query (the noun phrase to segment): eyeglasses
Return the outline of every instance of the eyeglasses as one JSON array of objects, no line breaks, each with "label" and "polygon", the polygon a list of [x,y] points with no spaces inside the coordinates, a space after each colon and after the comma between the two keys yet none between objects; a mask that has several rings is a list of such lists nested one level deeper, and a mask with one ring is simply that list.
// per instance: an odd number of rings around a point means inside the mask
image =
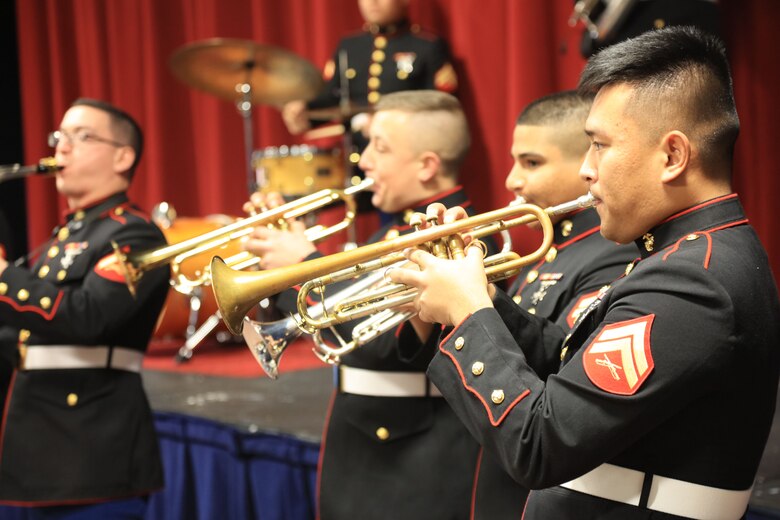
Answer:
[{"label": "eyeglasses", "polygon": [[93,142],[98,142],[107,144],[118,147],[123,147],[128,145],[104,138],[95,135],[86,130],[79,130],[73,133],[71,133],[61,130],[57,130],[48,134],[48,145],[53,148],[54,148],[61,142],[71,145],[78,143]]}]

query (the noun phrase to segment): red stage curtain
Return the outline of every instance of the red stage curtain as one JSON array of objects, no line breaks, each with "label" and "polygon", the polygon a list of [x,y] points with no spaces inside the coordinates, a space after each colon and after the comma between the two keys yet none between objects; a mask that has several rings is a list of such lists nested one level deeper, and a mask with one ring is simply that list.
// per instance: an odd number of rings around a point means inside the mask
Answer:
[{"label": "red stage curtain", "polygon": [[[44,135],[55,127],[71,100],[80,96],[104,98],[118,104],[136,116],[145,130],[147,148],[131,194],[147,210],[163,199],[173,204],[181,215],[196,216],[217,213],[238,214],[247,196],[242,121],[233,104],[192,89],[173,78],[167,63],[175,50],[185,44],[213,37],[241,38],[285,48],[321,67],[329,57],[340,36],[358,29],[361,23],[355,0],[230,0],[125,0],[17,0],[25,151],[28,162],[49,154]],[[508,154],[514,117],[527,102],[548,92],[574,87],[583,64],[578,52],[580,30],[567,27],[572,0],[419,0],[412,3],[412,20],[449,40],[461,81],[460,93],[472,125],[474,145],[463,180],[480,212],[501,206],[510,199],[502,184],[511,162]],[[723,0],[725,35],[730,47],[738,103],[743,125],[736,162],[736,187],[779,272],[780,243],[771,233],[771,207],[778,185],[770,163],[771,146],[780,133],[779,102],[771,87],[778,85],[771,35],[774,21],[780,19],[780,2]],[[32,246],[45,240],[64,206],[48,180],[28,179],[29,238]],[[257,106],[253,118],[255,148],[300,142],[287,134],[275,107]]]}]

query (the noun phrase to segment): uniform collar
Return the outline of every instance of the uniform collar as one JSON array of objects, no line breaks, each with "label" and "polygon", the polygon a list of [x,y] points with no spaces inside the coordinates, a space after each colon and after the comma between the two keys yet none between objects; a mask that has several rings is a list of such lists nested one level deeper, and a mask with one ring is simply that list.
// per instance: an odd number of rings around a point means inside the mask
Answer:
[{"label": "uniform collar", "polygon": [[600,226],[600,220],[598,214],[594,208],[587,208],[568,215],[555,226],[553,242],[557,245],[574,240],[586,233],[591,233]]},{"label": "uniform collar", "polygon": [[126,191],[120,191],[104,199],[98,201],[91,205],[67,211],[64,215],[64,219],[66,223],[76,220],[77,221],[97,217],[106,211],[115,207],[128,201],[128,197]]},{"label": "uniform collar", "polygon": [[745,219],[744,211],[736,193],[732,193],[703,202],[675,214],[671,216],[653,228],[649,232],[635,240],[642,257],[645,258],[672,245],[684,237],[699,232],[706,231]]},{"label": "uniform collar", "polygon": [[408,217],[415,212],[425,213],[427,206],[432,203],[437,202],[441,203],[448,208],[455,206],[468,206],[470,203],[461,185],[458,185],[451,189],[440,193],[434,196],[420,201],[408,208],[393,215],[393,224],[397,226],[403,226],[408,225]]},{"label": "uniform collar", "polygon": [[410,28],[410,23],[408,19],[405,18],[397,22],[384,25],[364,23],[363,30],[374,35],[380,35],[391,36],[403,32],[407,32]]}]

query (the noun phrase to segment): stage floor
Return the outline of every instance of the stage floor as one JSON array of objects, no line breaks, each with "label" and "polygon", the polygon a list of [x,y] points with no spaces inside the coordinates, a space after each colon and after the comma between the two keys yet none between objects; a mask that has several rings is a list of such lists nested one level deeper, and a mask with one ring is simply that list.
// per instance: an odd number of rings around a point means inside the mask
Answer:
[{"label": "stage floor", "polygon": [[266,377],[250,378],[235,378],[143,370],[143,378],[152,408],[156,411],[173,412],[205,418],[231,425],[243,431],[290,434],[306,441],[319,443],[332,390],[333,371],[329,366],[319,369],[282,373],[276,381]]},{"label": "stage floor", "polygon": [[[243,431],[287,434],[312,442],[319,443],[327,409],[332,391],[333,368],[325,368],[282,373],[277,381],[266,377],[250,378],[233,378],[144,370],[143,379],[154,411],[174,412],[206,418],[231,425]],[[780,414],[776,413],[772,431],[760,466],[751,501],[752,509],[780,518]]]}]

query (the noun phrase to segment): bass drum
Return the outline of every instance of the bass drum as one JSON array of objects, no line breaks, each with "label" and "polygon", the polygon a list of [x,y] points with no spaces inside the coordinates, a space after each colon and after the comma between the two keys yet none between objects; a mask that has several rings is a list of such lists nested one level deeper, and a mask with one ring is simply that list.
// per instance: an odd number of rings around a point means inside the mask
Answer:
[{"label": "bass drum", "polygon": [[[155,339],[186,339],[190,313],[190,296],[181,293],[171,286],[154,335]],[[170,218],[166,221],[154,218],[162,230],[169,244],[177,243],[222,227],[235,221],[233,217],[222,215],[214,215],[201,218],[186,217]],[[181,266],[181,272],[190,279],[201,275],[205,266],[209,265],[213,256],[225,258],[242,251],[239,243],[233,241],[220,248],[203,252],[185,260]],[[200,293],[201,303],[197,318],[196,328],[218,310],[211,286],[207,285],[201,287]],[[226,331],[225,325],[221,322],[216,330]]]}]

